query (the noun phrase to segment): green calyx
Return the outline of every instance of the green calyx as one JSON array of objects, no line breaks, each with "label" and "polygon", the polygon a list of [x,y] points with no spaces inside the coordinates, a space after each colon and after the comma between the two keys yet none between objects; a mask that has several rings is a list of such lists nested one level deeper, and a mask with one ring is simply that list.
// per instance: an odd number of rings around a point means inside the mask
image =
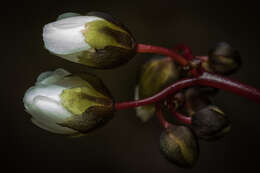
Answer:
[{"label": "green calyx", "polygon": [[77,55],[77,62],[86,65],[90,67],[101,69],[108,69],[116,67],[128,62],[136,53],[136,44],[135,40],[131,34],[127,31],[121,27],[117,25],[106,20],[97,20],[87,23],[85,26],[85,30],[82,31],[85,37],[85,42],[91,47],[88,51],[84,51]]},{"label": "green calyx", "polygon": [[121,28],[105,20],[98,20],[87,23],[85,27],[86,28],[83,32],[84,36],[85,36],[85,40],[92,48],[99,49],[103,49],[107,46],[112,46],[119,47],[127,49],[131,49],[132,47],[131,39],[131,35],[127,32]]},{"label": "green calyx", "polygon": [[136,53],[136,52],[135,48],[130,50],[131,49],[126,49],[119,47],[107,46],[107,47],[103,49],[97,50],[91,48],[90,50],[82,52],[81,55],[78,56],[78,63],[83,64],[87,66],[99,69],[109,69],[117,67],[128,62]]},{"label": "green calyx", "polygon": [[103,84],[101,80],[98,79],[94,76],[85,74],[78,76],[70,76],[66,78],[61,82],[64,87],[68,85],[73,87],[66,89],[62,90],[64,91],[60,94],[61,102],[62,106],[66,109],[73,114],[73,115],[62,123],[59,125],[77,130],[80,133],[84,134],[92,130],[102,126],[108,122],[113,116],[113,101],[108,91]]},{"label": "green calyx", "polygon": [[98,92],[93,88],[88,86],[89,87],[80,87],[68,89],[64,90],[60,96],[62,101],[62,105],[69,111],[73,114],[76,115],[81,115],[89,108],[93,106],[102,106],[107,104],[108,102],[109,104],[109,98],[105,97],[105,96]]}]

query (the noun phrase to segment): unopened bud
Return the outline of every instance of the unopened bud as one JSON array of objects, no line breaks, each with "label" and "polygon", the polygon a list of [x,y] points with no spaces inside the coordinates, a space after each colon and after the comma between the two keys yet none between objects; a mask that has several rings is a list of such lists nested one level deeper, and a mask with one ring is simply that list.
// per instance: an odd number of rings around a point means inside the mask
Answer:
[{"label": "unopened bud", "polygon": [[[136,89],[135,94],[135,98],[136,100],[146,98],[152,96],[168,86],[174,82],[179,79],[180,74],[180,70],[172,60],[167,58],[156,58],[158,59],[153,59],[146,63],[142,68],[138,83]],[[145,106],[141,106],[136,109],[137,111],[137,116],[144,122],[150,119],[153,115],[155,111],[154,105],[149,105]]]},{"label": "unopened bud", "polygon": [[207,106],[210,104],[211,104],[211,100],[209,98],[208,92],[210,92],[211,92],[211,89],[207,90],[209,89],[198,87],[191,87],[193,88],[189,88],[185,91],[185,95],[186,107],[187,111],[190,115]]},{"label": "unopened bud", "polygon": [[231,123],[228,118],[217,106],[210,105],[198,111],[193,115],[192,116],[192,122],[191,126],[194,131],[199,138],[206,140],[215,140],[220,138],[230,131],[231,125]]},{"label": "unopened bud", "polygon": [[41,128],[54,133],[60,134],[73,135],[84,134],[88,132],[104,125],[113,117],[113,101],[108,91],[99,78],[89,74],[85,74],[73,75],[67,71],[62,69],[57,69],[56,71],[43,73],[39,76],[35,85],[27,90],[23,100],[26,111],[32,115],[31,121],[36,125]]},{"label": "unopened bud", "polygon": [[222,43],[218,43],[214,49],[210,50],[209,54],[209,58],[208,61],[210,70],[216,73],[222,74],[226,74],[227,75],[232,73],[238,69],[241,65],[241,59],[240,55],[237,50],[234,50],[229,44],[225,42],[220,42]]},{"label": "unopened bud", "polygon": [[45,25],[43,31],[43,37],[45,48],[54,54],[70,61],[86,65],[90,67],[99,68],[99,69],[112,68],[116,67],[129,61],[136,53],[136,44],[135,40],[129,31],[119,22],[109,15],[101,12],[92,12],[84,16],[74,13],[68,13],[60,15],[57,21]]},{"label": "unopened bud", "polygon": [[162,132],[160,139],[160,148],[161,152],[166,159],[175,164],[181,167],[189,168],[193,167],[198,159],[199,153],[199,147],[196,136],[193,133],[188,127],[184,126],[177,126],[173,125]]}]

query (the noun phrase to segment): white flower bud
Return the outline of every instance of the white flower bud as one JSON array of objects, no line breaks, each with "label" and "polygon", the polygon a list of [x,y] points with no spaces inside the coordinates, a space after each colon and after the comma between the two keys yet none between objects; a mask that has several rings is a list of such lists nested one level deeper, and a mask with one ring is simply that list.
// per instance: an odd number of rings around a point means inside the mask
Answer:
[{"label": "white flower bud", "polygon": [[112,110],[112,102],[108,96],[107,91],[103,91],[99,80],[93,76],[84,74],[86,78],[84,78],[70,74],[68,71],[62,69],[58,69],[53,72],[45,72],[39,75],[35,85],[27,90],[23,99],[24,105],[27,112],[32,115],[31,121],[39,127],[48,131],[59,134],[76,135],[85,133],[101,125],[111,118]]},{"label": "white flower bud", "polygon": [[99,68],[113,68],[129,61],[136,53],[136,44],[134,39],[127,29],[117,21],[107,14],[96,12],[92,12],[85,16],[80,15],[76,13],[66,13],[59,16],[57,20],[44,26],[43,31],[43,39],[45,48],[54,54],[70,61],[86,65],[90,67]]},{"label": "white flower bud", "polygon": [[[45,48],[49,50],[51,52],[55,54],[59,55],[64,58],[70,58],[69,60],[71,61],[78,62],[77,56],[73,55],[76,53],[80,53],[83,51],[88,50],[91,48],[89,44],[85,41],[85,37],[83,32],[85,29],[85,25],[93,21],[102,20],[101,18],[93,16],[74,16],[72,17],[62,18],[54,22],[48,24],[44,26],[43,31],[43,37]],[[69,54],[69,57],[65,56]]]}]

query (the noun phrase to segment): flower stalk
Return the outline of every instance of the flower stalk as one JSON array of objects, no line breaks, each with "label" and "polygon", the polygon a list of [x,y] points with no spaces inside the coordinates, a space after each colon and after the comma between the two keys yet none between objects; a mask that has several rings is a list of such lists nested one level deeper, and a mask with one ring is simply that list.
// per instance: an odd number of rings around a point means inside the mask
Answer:
[{"label": "flower stalk", "polygon": [[172,104],[168,101],[167,100],[167,104],[168,108],[174,117],[176,117],[176,119],[185,124],[189,124],[193,123],[191,121],[191,117],[188,117],[176,111],[177,108],[176,105]]},{"label": "flower stalk", "polygon": [[212,87],[222,89],[237,94],[254,101],[258,103],[260,103],[260,90],[250,86],[242,83],[231,79],[229,78],[207,72],[203,72],[199,77],[190,78],[181,80],[175,83],[158,93],[153,96],[140,100],[125,102],[123,102],[115,103],[114,107],[116,111],[117,110],[123,109],[132,108],[148,104],[155,103],[161,101],[166,98],[166,97],[175,93],[180,90],[188,87],[195,86],[199,85]]},{"label": "flower stalk", "polygon": [[178,63],[183,66],[187,66],[189,63],[190,62],[183,57],[174,51],[163,47],[149,45],[141,44],[137,44],[137,52],[140,53],[153,53],[160,54],[171,57],[172,59]]},{"label": "flower stalk", "polygon": [[159,118],[160,123],[164,129],[166,129],[170,127],[171,125],[172,124],[168,122],[163,115],[162,108],[159,102],[157,105],[156,103],[156,113],[158,120]]},{"label": "flower stalk", "polygon": [[183,44],[179,44],[175,46],[174,45],[173,51],[177,52],[180,51],[182,52],[184,58],[185,57],[188,61],[189,59],[189,61],[193,59],[194,57],[192,54],[191,50],[187,45]]}]

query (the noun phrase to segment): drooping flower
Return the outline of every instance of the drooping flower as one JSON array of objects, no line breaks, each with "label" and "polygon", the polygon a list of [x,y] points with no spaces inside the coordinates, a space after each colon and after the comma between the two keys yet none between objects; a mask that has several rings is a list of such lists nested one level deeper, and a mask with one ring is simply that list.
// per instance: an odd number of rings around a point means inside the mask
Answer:
[{"label": "drooping flower", "polygon": [[59,16],[57,21],[45,25],[43,29],[43,37],[45,48],[54,54],[70,61],[86,65],[90,67],[103,69],[116,67],[129,61],[136,53],[136,42],[129,30],[119,22],[109,15],[101,12],[91,12],[84,16],[74,13],[66,13]]},{"label": "drooping flower", "polygon": [[41,128],[54,133],[71,135],[84,134],[105,124],[113,117],[113,101],[108,91],[100,80],[95,76],[86,73],[82,74],[74,75],[63,69],[58,69],[52,73],[51,71],[40,74],[35,85],[27,90],[23,99],[25,110],[32,116],[31,121],[36,125]]}]

